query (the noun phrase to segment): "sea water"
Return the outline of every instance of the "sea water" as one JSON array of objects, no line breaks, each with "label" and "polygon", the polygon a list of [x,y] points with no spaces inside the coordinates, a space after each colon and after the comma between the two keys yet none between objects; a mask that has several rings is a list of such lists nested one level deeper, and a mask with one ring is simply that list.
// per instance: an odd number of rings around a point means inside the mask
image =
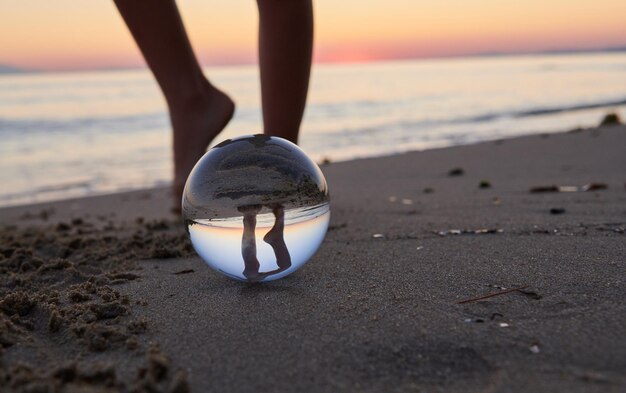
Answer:
[{"label": "sea water", "polygon": [[[317,163],[328,157],[333,162],[355,158],[376,156],[504,138],[525,134],[552,132],[597,125],[608,111],[615,111],[626,119],[626,53],[599,53],[593,54],[505,56],[421,60],[359,64],[318,64],[314,67],[299,144]],[[150,187],[170,185],[172,172],[171,130],[165,103],[148,69],[81,72],[0,74],[0,195],[0,206],[39,202]],[[204,72],[237,102],[237,111],[233,120],[214,143],[258,130],[262,122],[257,66],[209,67]]]}]

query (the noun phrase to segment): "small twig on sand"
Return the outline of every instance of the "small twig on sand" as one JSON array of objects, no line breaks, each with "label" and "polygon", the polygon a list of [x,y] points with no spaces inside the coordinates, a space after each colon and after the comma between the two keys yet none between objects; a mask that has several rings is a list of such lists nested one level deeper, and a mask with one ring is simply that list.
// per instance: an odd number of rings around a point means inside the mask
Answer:
[{"label": "small twig on sand", "polygon": [[501,295],[517,291],[519,291],[528,287],[529,287],[529,285],[525,285],[523,286],[506,290],[486,295],[478,297],[466,299],[461,301],[457,302],[457,304],[463,304],[481,300]]},{"label": "small twig on sand", "polygon": [[187,269],[172,273],[174,275],[178,275],[187,274],[195,272],[195,270],[193,269]]}]

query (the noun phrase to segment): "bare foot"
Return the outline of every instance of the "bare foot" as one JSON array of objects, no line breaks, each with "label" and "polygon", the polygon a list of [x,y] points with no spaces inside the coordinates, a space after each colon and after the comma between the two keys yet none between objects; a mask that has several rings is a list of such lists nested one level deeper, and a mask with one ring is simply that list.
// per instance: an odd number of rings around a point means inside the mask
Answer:
[{"label": "bare foot", "polygon": [[245,268],[242,274],[245,276],[248,281],[259,281],[264,278],[263,274],[259,272],[260,264],[257,258],[256,239],[256,235],[255,231],[258,212],[262,209],[261,205],[238,206],[238,211],[244,214],[243,219],[244,229],[242,237],[242,256],[245,264]]},{"label": "bare foot", "polygon": [[280,205],[275,205],[270,207],[272,207],[275,218],[275,224],[262,239],[272,247],[276,257],[276,262],[279,268],[279,269],[268,274],[275,274],[291,267],[291,258],[284,239],[284,208]]},{"label": "bare foot", "polygon": [[179,213],[183,190],[187,178],[194,165],[205,152],[211,142],[226,126],[233,115],[235,106],[233,101],[224,93],[211,85],[207,81],[205,91],[194,96],[169,105],[171,122],[173,128],[174,164],[174,179],[173,186],[174,206],[172,210]]}]

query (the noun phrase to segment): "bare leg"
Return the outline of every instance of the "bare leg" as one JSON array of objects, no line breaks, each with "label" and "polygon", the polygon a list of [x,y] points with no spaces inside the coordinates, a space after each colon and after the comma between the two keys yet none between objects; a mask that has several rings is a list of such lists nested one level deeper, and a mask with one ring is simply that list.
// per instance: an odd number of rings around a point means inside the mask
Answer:
[{"label": "bare leg", "polygon": [[276,258],[276,262],[279,268],[279,269],[272,271],[271,274],[275,274],[283,271],[292,266],[290,255],[284,240],[284,208],[279,205],[273,207],[273,213],[275,217],[275,223],[269,232],[265,235],[263,239],[266,243],[270,244],[274,251]]},{"label": "bare leg", "polygon": [[242,238],[242,256],[244,260],[245,267],[243,273],[246,278],[251,281],[257,281],[263,278],[265,276],[259,273],[260,264],[257,258],[256,239],[255,235],[256,221],[256,216],[262,207],[258,205],[257,205],[239,207],[238,210],[244,214],[243,218],[244,230]]},{"label": "bare leg", "polygon": [[165,97],[169,109],[173,132],[174,164],[174,185],[175,203],[179,207],[183,187],[189,173],[197,161],[205,152],[212,139],[221,132],[231,118],[234,110],[234,104],[230,98],[211,84],[204,76],[193,51],[174,0],[114,0],[116,5],[133,36],[156,79]]},{"label": "bare leg", "polygon": [[257,0],[259,11],[259,55],[262,95],[264,127],[265,134],[282,137],[296,143],[305,106],[311,66],[313,37],[313,13],[311,0]]}]

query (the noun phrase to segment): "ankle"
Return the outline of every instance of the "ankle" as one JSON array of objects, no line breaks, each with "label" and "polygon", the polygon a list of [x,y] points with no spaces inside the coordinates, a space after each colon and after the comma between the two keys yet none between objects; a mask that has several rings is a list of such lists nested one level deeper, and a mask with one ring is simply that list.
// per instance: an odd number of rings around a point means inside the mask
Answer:
[{"label": "ankle", "polygon": [[169,93],[171,94],[166,95],[166,101],[169,109],[173,116],[179,113],[184,113],[205,111],[208,106],[210,106],[211,100],[211,92],[209,88],[205,88],[203,89],[197,89],[180,91],[175,94]]}]

